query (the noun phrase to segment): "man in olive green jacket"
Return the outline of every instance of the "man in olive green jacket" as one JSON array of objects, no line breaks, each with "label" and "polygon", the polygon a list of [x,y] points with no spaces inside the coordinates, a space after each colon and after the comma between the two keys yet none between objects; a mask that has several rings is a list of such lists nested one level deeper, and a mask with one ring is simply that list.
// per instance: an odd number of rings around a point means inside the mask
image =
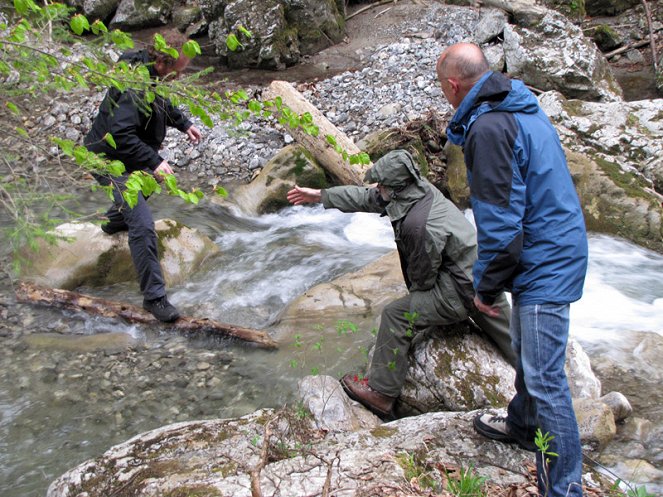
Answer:
[{"label": "man in olive green jacket", "polygon": [[428,327],[453,324],[471,317],[480,328],[492,338],[510,363],[515,364],[509,336],[510,309],[504,294],[500,295],[495,304],[501,311],[498,317],[490,317],[477,311],[473,305],[472,267],[477,257],[476,231],[460,210],[437,189],[422,176],[412,156],[404,150],[397,150],[384,155],[366,174],[365,183],[378,184],[374,187],[342,186],[320,190],[296,186],[287,195],[288,200],[295,205],[321,201],[325,208],[336,208],[344,212],[372,212],[388,216],[392,224],[404,278],[409,294],[390,303],[383,310],[374,353],[367,378],[359,378],[351,374],[345,375],[340,381],[348,395],[385,419],[392,418],[395,399],[399,396],[408,368],[408,353],[412,340],[417,333]]}]

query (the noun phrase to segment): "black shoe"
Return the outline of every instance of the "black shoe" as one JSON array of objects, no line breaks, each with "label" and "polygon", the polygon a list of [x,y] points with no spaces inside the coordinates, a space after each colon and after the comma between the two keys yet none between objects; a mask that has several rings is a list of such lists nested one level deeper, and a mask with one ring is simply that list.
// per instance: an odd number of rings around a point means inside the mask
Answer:
[{"label": "black shoe", "polygon": [[487,413],[483,413],[474,418],[473,423],[475,430],[482,435],[488,438],[506,443],[515,443],[521,448],[528,451],[536,452],[537,448],[532,437],[532,440],[522,439],[511,435],[506,421],[506,417]]},{"label": "black shoe", "polygon": [[107,234],[110,235],[120,232],[128,230],[128,226],[124,223],[120,224],[111,222],[105,222],[100,225],[102,231]]},{"label": "black shoe", "polygon": [[150,300],[144,299],[143,304],[143,308],[151,313],[157,320],[164,322],[172,322],[178,319],[180,315],[177,309],[168,301],[166,296],[164,296],[159,298]]}]

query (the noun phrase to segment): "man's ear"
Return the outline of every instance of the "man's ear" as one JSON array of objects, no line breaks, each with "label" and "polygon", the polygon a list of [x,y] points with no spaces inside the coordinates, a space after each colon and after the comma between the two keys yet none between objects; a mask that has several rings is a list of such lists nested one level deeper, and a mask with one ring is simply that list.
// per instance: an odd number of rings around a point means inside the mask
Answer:
[{"label": "man's ear", "polygon": [[461,87],[460,81],[456,78],[451,77],[447,79],[449,86],[450,86],[454,93],[455,94],[456,94],[460,91]]}]

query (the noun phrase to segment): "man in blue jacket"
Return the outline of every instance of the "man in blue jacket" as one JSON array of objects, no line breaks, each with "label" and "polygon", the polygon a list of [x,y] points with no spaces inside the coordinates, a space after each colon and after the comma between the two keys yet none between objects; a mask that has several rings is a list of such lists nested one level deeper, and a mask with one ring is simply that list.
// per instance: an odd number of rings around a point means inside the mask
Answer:
[{"label": "man in blue jacket", "polygon": [[516,395],[509,404],[507,418],[485,413],[474,418],[474,426],[478,432],[490,438],[531,448],[537,427],[553,436],[550,448],[557,456],[549,456],[547,463],[537,451],[537,469],[540,493],[552,497],[581,496],[582,454],[577,424],[564,368],[569,326],[569,304],[581,298],[587,263],[587,239],[582,211],[557,133],[535,98],[522,82],[491,71],[484,55],[477,45],[461,42],[447,48],[438,59],[436,70],[444,95],[456,111],[447,128],[448,140],[463,147],[472,206],[478,232],[478,258],[473,270],[474,305],[489,316],[496,312],[494,300],[504,289],[512,293],[511,340],[517,357],[516,376]]},{"label": "man in blue jacket", "polygon": [[[139,193],[137,203],[133,208],[129,207],[122,195],[126,188],[125,184],[131,172],[141,170],[153,173],[159,181],[162,175],[174,174],[171,166],[158,152],[166,135],[167,126],[173,127],[186,134],[191,142],[198,143],[201,137],[200,131],[167,99],[157,95],[151,103],[147,103],[143,95],[132,89],[121,91],[113,87],[107,92],[84,143],[89,150],[103,155],[110,160],[120,160],[125,166],[125,173],[118,177],[107,175],[97,177],[98,182],[104,186],[113,185],[114,202],[106,214],[109,221],[101,225],[101,229],[109,235],[122,231],[128,231],[128,241],[133,262],[138,274],[140,289],[143,294],[143,307],[161,321],[170,322],[179,318],[179,311],[167,300],[164,280],[158,257],[156,234],[152,214],[143,195]],[[145,65],[153,78],[176,77],[185,70],[190,60],[182,53],[177,59],[161,52],[157,52],[152,48],[124,54],[120,59],[134,65]],[[165,35],[166,42],[171,46],[181,47],[186,40],[179,32]],[[117,147],[111,147],[104,138],[108,132],[113,138]]]}]

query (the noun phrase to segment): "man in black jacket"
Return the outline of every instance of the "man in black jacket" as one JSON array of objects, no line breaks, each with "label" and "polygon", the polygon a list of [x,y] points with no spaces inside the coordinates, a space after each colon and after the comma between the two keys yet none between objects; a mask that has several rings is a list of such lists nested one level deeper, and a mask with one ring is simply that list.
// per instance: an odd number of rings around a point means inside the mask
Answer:
[{"label": "man in black jacket", "polygon": [[[171,165],[157,153],[166,135],[166,127],[171,126],[186,134],[191,143],[199,143],[201,132],[167,99],[157,95],[149,104],[141,93],[131,89],[122,92],[112,87],[107,93],[84,143],[89,150],[104,155],[107,159],[120,161],[126,166],[123,176],[97,175],[97,181],[104,186],[113,185],[114,202],[106,214],[108,220],[100,228],[109,235],[122,231],[128,231],[128,241],[133,262],[139,277],[140,288],[144,298],[142,306],[162,322],[172,322],[179,318],[179,312],[167,299],[164,280],[158,257],[157,240],[152,214],[143,195],[139,193],[136,205],[130,209],[122,195],[131,172],[142,170],[152,173],[160,181],[163,175],[174,174]],[[136,65],[144,64],[154,79],[179,76],[186,68],[190,60],[181,53],[178,59],[151,49],[125,53],[120,59]],[[166,35],[166,41],[169,45],[180,49],[186,39],[178,34]],[[111,147],[105,140],[106,134],[112,135],[116,148]]]}]

